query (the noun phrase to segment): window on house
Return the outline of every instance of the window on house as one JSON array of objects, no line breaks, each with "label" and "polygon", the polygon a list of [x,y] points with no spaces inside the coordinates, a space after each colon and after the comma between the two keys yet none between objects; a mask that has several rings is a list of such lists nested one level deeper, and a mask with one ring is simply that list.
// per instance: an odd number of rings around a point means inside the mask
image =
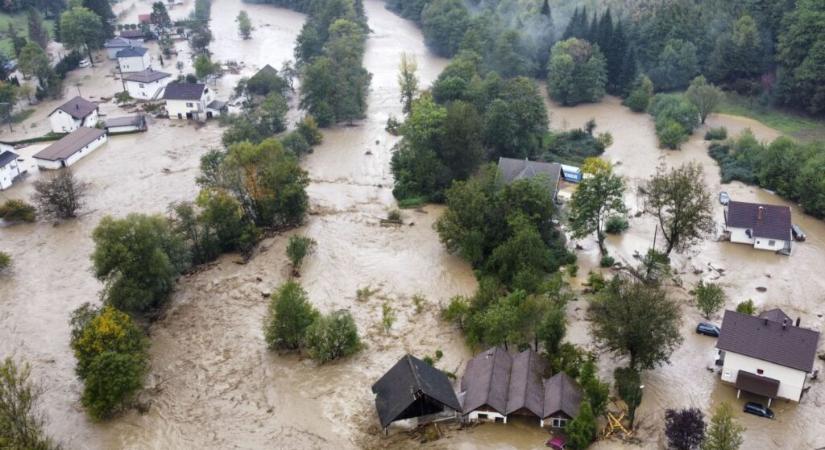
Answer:
[{"label": "window on house", "polygon": [[563,418],[553,418],[552,421],[552,426],[555,428],[562,428],[566,427],[567,423],[567,419]]},{"label": "window on house", "polygon": [[761,375],[764,374],[764,370],[762,369],[757,369],[757,374]]},{"label": "window on house", "polygon": [[187,102],[186,105],[188,107],[193,107],[193,103],[189,102]]},{"label": "window on house", "polygon": [[769,240],[768,245],[772,247],[773,246],[775,245],[775,240]]},{"label": "window on house", "polygon": [[140,88],[144,88],[144,84],[140,83],[139,82],[139,86]]},{"label": "window on house", "polygon": [[478,414],[477,416],[478,420],[486,420],[488,418],[487,414]]}]

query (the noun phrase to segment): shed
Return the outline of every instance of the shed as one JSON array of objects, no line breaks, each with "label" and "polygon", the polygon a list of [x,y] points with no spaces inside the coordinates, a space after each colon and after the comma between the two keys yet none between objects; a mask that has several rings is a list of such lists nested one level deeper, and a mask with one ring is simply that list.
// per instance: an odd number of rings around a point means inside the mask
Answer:
[{"label": "shed", "polygon": [[94,128],[81,127],[47,147],[33,156],[39,168],[44,169],[58,169],[70,166],[105,143],[108,139],[105,131],[100,129]]},{"label": "shed", "polygon": [[143,114],[136,115],[116,117],[106,119],[105,126],[107,133],[112,134],[120,134],[141,131],[146,131],[147,127],[145,117]]},{"label": "shed", "polygon": [[10,150],[0,150],[0,190],[8,189],[21,174],[19,165],[17,160],[19,155]]},{"label": "shed", "polygon": [[461,407],[449,380],[444,373],[419,359],[408,354],[403,357],[385,374],[372,386],[372,392],[376,395],[375,403],[381,425],[386,430],[392,422],[400,420],[425,416],[449,410],[460,411]]}]

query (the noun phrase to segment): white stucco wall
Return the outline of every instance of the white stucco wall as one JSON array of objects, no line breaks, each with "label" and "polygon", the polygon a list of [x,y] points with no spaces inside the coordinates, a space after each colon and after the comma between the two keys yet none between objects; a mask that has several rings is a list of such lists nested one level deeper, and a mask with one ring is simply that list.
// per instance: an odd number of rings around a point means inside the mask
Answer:
[{"label": "white stucco wall", "polygon": [[118,63],[122,72],[137,72],[145,70],[149,68],[151,64],[151,58],[148,51],[141,57],[136,56],[134,57],[124,57],[118,58]]},{"label": "white stucco wall", "polygon": [[108,136],[105,134],[83,147],[80,151],[76,152],[65,160],[65,164],[60,160],[55,161],[45,160],[34,157],[34,159],[40,169],[51,170],[56,170],[64,167],[68,167],[74,164],[79,160],[91,153],[108,141]]},{"label": "white stucco wall", "polygon": [[75,119],[70,115],[61,110],[56,110],[49,116],[52,131],[56,133],[67,133],[75,130],[81,126],[81,121]]},{"label": "white stucco wall", "polygon": [[206,104],[201,101],[177,100],[166,100],[166,108],[170,118],[173,119],[187,119],[186,114],[191,112],[192,114],[203,116],[201,117],[193,117],[193,119],[205,119],[206,108]]},{"label": "white stucco wall", "polygon": [[747,232],[745,228],[741,228],[727,227],[728,231],[730,232],[731,242],[738,243],[742,243],[752,245],[757,249],[763,250],[774,251],[782,250],[789,243],[790,237],[786,240],[775,240],[759,237],[751,238],[753,237],[748,237]]},{"label": "white stucco wall", "polygon": [[10,187],[15,177],[19,176],[19,166],[17,160],[9,162],[6,166],[0,167],[0,190],[6,189]]},{"label": "white stucco wall", "polygon": [[745,228],[739,228],[729,227],[727,228],[731,235],[731,242],[737,243],[754,244],[754,239],[748,236]]},{"label": "white stucco wall", "polygon": [[777,251],[783,249],[788,242],[787,240],[779,240],[757,237],[753,246],[757,249],[764,250]]},{"label": "white stucco wall", "polygon": [[172,77],[168,77],[151,83],[141,83],[134,81],[126,81],[126,86],[127,90],[132,97],[137,99],[148,100],[150,99],[171,81]]},{"label": "white stucco wall", "polygon": [[[777,396],[783,398],[795,401],[799,401],[807,374],[803,371],[798,370],[742,355],[730,352],[725,352],[724,364],[722,370],[722,381],[735,384],[739,369],[763,376],[779,380],[780,384]],[[764,372],[759,374],[759,368]]]},{"label": "white stucco wall", "polygon": [[[472,422],[485,421],[495,421],[496,418],[503,420],[503,424],[507,422],[507,417],[494,411],[480,411],[478,410],[470,412],[467,416],[468,420]],[[479,414],[486,415],[486,419],[479,419]]]}]

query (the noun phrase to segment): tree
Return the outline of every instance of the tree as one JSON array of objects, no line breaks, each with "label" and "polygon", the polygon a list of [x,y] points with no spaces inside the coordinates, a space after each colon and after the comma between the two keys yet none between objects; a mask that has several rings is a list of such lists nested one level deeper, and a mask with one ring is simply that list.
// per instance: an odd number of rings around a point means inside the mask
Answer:
[{"label": "tree", "polygon": [[620,367],[615,369],[614,374],[615,386],[618,396],[628,407],[628,417],[631,429],[635,420],[635,414],[636,410],[641,403],[643,395],[643,387],[641,384],[641,376],[638,370],[632,367]]},{"label": "tree", "polygon": [[24,77],[28,78],[34,75],[39,76],[50,71],[50,63],[48,57],[42,48],[33,42],[28,42],[21,50],[18,59],[18,69]]},{"label": "tree", "polygon": [[698,60],[696,47],[693,43],[678,39],[670,39],[666,43],[658,58],[656,66],[650,72],[650,76],[654,84],[659,90],[668,91],[684,88],[689,82],[698,73]]},{"label": "tree", "polygon": [[666,252],[667,256],[675,249],[680,252],[686,251],[702,238],[706,234],[712,232],[715,226],[710,193],[705,189],[703,167],[696,163],[688,163],[666,174],[661,166],[655,175],[647,182],[645,189],[647,202],[645,209],[657,219],[667,245]]},{"label": "tree", "polygon": [[582,402],[578,415],[569,423],[565,429],[565,433],[567,436],[567,446],[574,450],[583,450],[589,447],[592,442],[595,438],[597,433],[597,423],[589,402]]},{"label": "tree", "polygon": [[107,35],[101,17],[88,9],[81,7],[74,7],[64,13],[60,17],[61,39],[64,45],[71,49],[81,51],[85,49],[91,63],[94,66],[92,51],[101,47]]},{"label": "tree", "polygon": [[58,446],[45,434],[43,417],[37,412],[36,408],[42,390],[30,380],[31,372],[29,364],[18,366],[9,356],[0,363],[0,444],[2,448],[26,450],[60,450]]},{"label": "tree", "polygon": [[634,86],[628,96],[624,99],[623,104],[635,112],[643,112],[647,110],[654,93],[654,88],[650,79],[644,75],[640,75],[635,82]]},{"label": "tree", "polygon": [[549,308],[542,318],[538,328],[536,331],[537,338],[548,355],[554,355],[558,350],[566,333],[566,323],[565,312],[563,308],[557,306]]},{"label": "tree", "polygon": [[320,316],[308,328],[306,334],[306,344],[309,355],[321,364],[356,353],[362,347],[355,322],[351,315],[348,311],[343,310]]},{"label": "tree", "polygon": [[17,30],[12,21],[8,22],[7,35],[12,44],[14,52],[14,56],[19,57],[22,49],[27,43],[26,38],[22,37],[17,34]]},{"label": "tree", "polygon": [[157,29],[160,35],[165,37],[169,34],[169,29],[174,25],[169,15],[166,6],[162,1],[157,1],[152,4],[152,11],[150,14],[150,21]]},{"label": "tree", "polygon": [[604,96],[607,79],[607,72],[606,61],[598,46],[593,46],[585,40],[572,38],[557,43],[553,46],[550,59],[547,82],[550,96],[565,106],[570,106],[585,102],[597,102]]},{"label": "tree", "polygon": [[623,199],[625,185],[622,178],[612,173],[612,169],[608,167],[606,170],[599,170],[591,177],[585,179],[580,183],[579,187],[572,197],[569,219],[574,238],[581,239],[595,232],[602,256],[607,254],[604,244],[605,237],[604,227],[608,217],[617,214],[624,214],[626,210]]},{"label": "tree", "polygon": [[708,115],[716,110],[724,95],[722,91],[712,84],[707,83],[704,77],[700,75],[692,81],[686,93],[687,99],[695,106],[699,113],[701,119],[701,123],[704,124]]},{"label": "tree", "polygon": [[318,318],[319,314],[309,301],[306,293],[296,281],[288,281],[280,287],[273,296],[268,309],[268,313],[264,325],[265,340],[270,349],[297,350],[304,345],[306,332],[309,326]]},{"label": "tree", "polygon": [[710,316],[719,310],[726,303],[726,297],[724,291],[716,283],[706,283],[701,280],[694,289],[694,295],[697,306],[704,315],[706,319],[710,319]]},{"label": "tree", "polygon": [[[100,25],[99,26],[99,31],[101,35],[101,45],[103,40],[111,38],[114,36],[114,28],[113,24],[116,17],[113,12],[111,6],[111,2],[108,0],[81,0],[81,6],[89,10],[93,13],[98,16]],[[70,2],[73,6],[75,3]],[[61,24],[62,29],[63,24]]]},{"label": "tree", "polygon": [[665,433],[668,439],[669,448],[676,450],[697,450],[704,440],[706,426],[702,412],[697,408],[688,408],[679,410],[669,409],[665,410]]},{"label": "tree", "polygon": [[785,14],[778,38],[776,59],[779,64],[779,92],[780,101],[785,104],[804,108],[811,113],[818,114],[825,111],[825,71],[821,70],[825,61],[825,35],[821,30],[821,19],[825,6],[819,0],[798,0],[794,9]]},{"label": "tree", "polygon": [[754,303],[752,299],[748,299],[748,300],[741,302],[737,304],[736,311],[743,314],[754,315],[756,310]]},{"label": "tree", "polygon": [[704,441],[702,444],[702,450],[737,450],[742,445],[743,441],[742,434],[746,429],[734,419],[732,410],[729,404],[722,402],[716,409],[713,416]]},{"label": "tree", "polygon": [[313,249],[316,245],[316,241],[308,237],[295,235],[290,236],[286,250],[286,253],[292,265],[294,275],[298,274],[304,258],[307,254],[311,253]]},{"label": "tree", "polygon": [[279,92],[271,92],[266,96],[257,109],[256,114],[258,121],[258,127],[264,136],[280,133],[286,130],[287,126],[286,121],[286,116],[289,110],[289,106],[285,98]]},{"label": "tree", "polygon": [[68,168],[51,175],[48,179],[39,180],[35,182],[35,192],[33,200],[39,207],[44,216],[62,219],[68,219],[76,217],[77,211],[83,207],[86,194],[90,185],[75,178],[72,171]]},{"label": "tree", "polygon": [[411,112],[414,100],[417,94],[419,82],[417,75],[417,63],[414,56],[409,56],[405,53],[402,53],[400,66],[399,70],[398,81],[401,93],[401,102],[403,106],[403,112],[407,114]]},{"label": "tree", "polygon": [[143,378],[148,369],[147,340],[128,315],[109,305],[97,310],[87,303],[73,312],[71,322],[72,329],[71,346],[77,360],[76,371],[79,378],[84,381],[83,404],[94,419],[107,419],[128,404],[143,384]]},{"label": "tree", "polygon": [[603,382],[598,378],[595,358],[592,354],[587,357],[586,361],[581,364],[578,377],[580,386],[582,386],[587,400],[591,406],[594,416],[599,416],[604,412],[605,406],[609,398],[610,388],[609,384]]},{"label": "tree", "polygon": [[604,288],[590,304],[588,313],[594,338],[601,347],[622,356],[629,356],[631,369],[651,369],[669,360],[670,355],[683,340],[679,330],[681,316],[679,305],[659,287],[645,284],[617,276]]},{"label": "tree", "polygon": [[757,77],[762,73],[764,65],[764,50],[760,33],[755,20],[749,14],[744,14],[733,23],[730,32],[723,32],[717,39],[716,44],[709,58],[707,71],[713,80],[724,83],[750,79]]},{"label": "tree", "polygon": [[500,156],[520,158],[535,157],[542,149],[543,140],[548,130],[549,121],[545,104],[536,84],[533,80],[525,77],[518,77],[501,84],[501,89],[495,99],[490,102],[484,116],[484,144],[491,150],[489,155],[493,158]]},{"label": "tree", "polygon": [[239,12],[236,21],[238,24],[239,32],[243,39],[247,40],[251,38],[252,26],[251,21],[247,12],[243,10]]},{"label": "tree", "polygon": [[193,69],[194,67],[196,77],[200,80],[205,80],[209,76],[215,74],[220,68],[220,64],[216,62],[212,62],[209,56],[204,54],[200,54],[202,55],[197,56],[193,64]]},{"label": "tree", "polygon": [[462,40],[471,22],[470,13],[461,0],[432,0],[423,10],[421,14],[421,24],[426,43],[431,48],[440,56],[449,57],[453,56],[458,50]]},{"label": "tree", "polygon": [[43,19],[39,12],[33,8],[29,8],[27,12],[29,40],[38,44],[44,50],[47,48],[49,40],[49,34],[43,23]]},{"label": "tree", "polygon": [[109,216],[103,218],[93,232],[95,247],[92,257],[95,276],[104,283],[103,297],[107,303],[123,311],[139,313],[146,313],[165,304],[174,287],[175,279],[188,265],[188,257],[183,239],[174,233],[168,220],[161,216],[150,216],[138,214],[131,214],[123,219],[115,219]]}]

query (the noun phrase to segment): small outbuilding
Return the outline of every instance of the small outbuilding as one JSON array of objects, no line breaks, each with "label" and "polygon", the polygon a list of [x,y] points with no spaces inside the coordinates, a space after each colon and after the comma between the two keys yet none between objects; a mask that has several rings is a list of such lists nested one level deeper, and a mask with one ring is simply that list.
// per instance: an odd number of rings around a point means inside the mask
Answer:
[{"label": "small outbuilding", "polygon": [[40,169],[55,170],[70,166],[96,149],[107,142],[108,138],[104,130],[93,128],[81,127],[47,147],[33,156],[33,158]]},{"label": "small outbuilding", "polygon": [[144,71],[151,68],[151,57],[147,48],[139,46],[125,48],[117,52],[116,55],[121,72],[127,73]]},{"label": "small outbuilding", "polygon": [[145,116],[141,114],[136,115],[108,118],[105,121],[105,130],[109,135],[118,134],[131,133],[135,132],[146,131],[147,128]]},{"label": "small outbuilding", "polygon": [[108,59],[113,60],[117,59],[117,53],[125,49],[142,45],[143,41],[141,38],[140,40],[128,38],[121,33],[121,35],[105,41],[104,45],[105,51],[106,49]]},{"label": "small outbuilding", "polygon": [[134,43],[133,46],[142,45],[146,39],[146,35],[144,31],[139,29],[120,30],[119,37],[129,40]]},{"label": "small outbuilding", "polygon": [[76,96],[52,111],[49,116],[52,133],[69,133],[81,127],[95,127],[99,120],[98,105],[79,96]]},{"label": "small outbuilding", "polygon": [[122,76],[127,90],[132,98],[143,100],[152,100],[159,97],[165,87],[169,84],[172,79],[169,73],[158,71],[149,68],[138,72],[127,73]]},{"label": "small outbuilding", "polygon": [[403,357],[385,374],[372,386],[372,392],[376,395],[375,400],[376,408],[382,428],[386,431],[390,424],[396,421],[413,418],[417,418],[450,411],[459,412],[461,407],[449,380],[444,373],[419,359],[408,354]]},{"label": "small outbuilding", "polygon": [[526,159],[519,159],[500,157],[498,163],[498,167],[503,179],[506,183],[510,183],[524,179],[538,178],[545,182],[554,200],[556,199],[562,174],[562,164],[533,161]]},{"label": "small outbuilding", "polygon": [[19,155],[10,150],[2,150],[0,153],[0,190],[4,190],[12,186],[14,182],[21,174],[18,159]]},{"label": "small outbuilding", "polygon": [[792,237],[791,233],[792,223],[791,209],[787,206],[730,201],[727,206],[725,213],[725,230],[729,234],[731,242],[751,245],[757,249],[779,252],[790,254]]}]

